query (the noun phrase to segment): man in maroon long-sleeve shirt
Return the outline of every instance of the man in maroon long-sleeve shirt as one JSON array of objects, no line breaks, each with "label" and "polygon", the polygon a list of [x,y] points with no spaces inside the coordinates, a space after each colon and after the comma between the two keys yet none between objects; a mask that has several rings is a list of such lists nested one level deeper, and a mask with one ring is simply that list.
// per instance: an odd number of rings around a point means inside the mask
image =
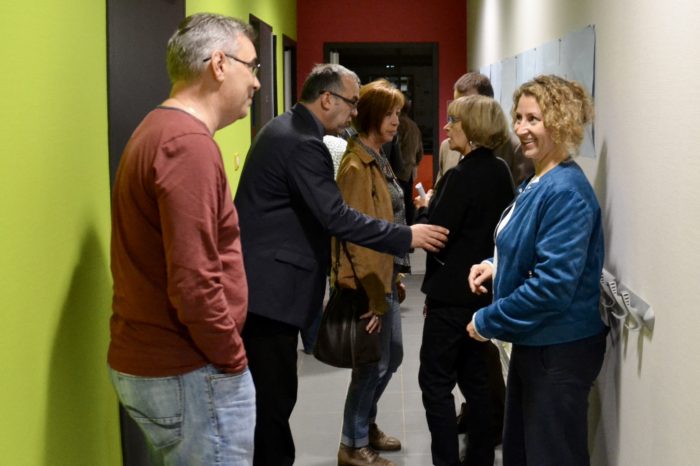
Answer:
[{"label": "man in maroon long-sleeve shirt", "polygon": [[132,136],[122,156],[113,191],[112,252],[111,257],[114,292],[108,360],[113,385],[128,414],[140,425],[156,455],[167,464],[249,464],[252,460],[255,394],[240,333],[247,315],[248,293],[242,256],[238,220],[218,147],[212,136],[214,132],[245,116],[260,84],[256,77],[258,66],[250,26],[233,18],[210,14],[197,14],[185,19],[169,41],[167,51],[168,71],[173,85],[170,97],[146,116]]}]

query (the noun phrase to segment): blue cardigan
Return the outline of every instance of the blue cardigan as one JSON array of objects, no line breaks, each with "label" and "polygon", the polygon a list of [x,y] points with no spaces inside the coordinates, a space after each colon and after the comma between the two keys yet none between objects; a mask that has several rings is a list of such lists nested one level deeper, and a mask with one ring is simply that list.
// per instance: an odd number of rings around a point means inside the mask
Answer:
[{"label": "blue cardigan", "polygon": [[478,311],[474,318],[477,331],[484,337],[495,338],[521,345],[536,346],[555,344],[578,340],[601,333],[605,329],[598,310],[599,298],[599,280],[603,265],[604,247],[600,208],[592,188],[578,165],[573,160],[567,160],[542,176],[538,182],[525,187],[521,185],[511,218],[496,238],[498,261],[493,285],[494,302]]}]

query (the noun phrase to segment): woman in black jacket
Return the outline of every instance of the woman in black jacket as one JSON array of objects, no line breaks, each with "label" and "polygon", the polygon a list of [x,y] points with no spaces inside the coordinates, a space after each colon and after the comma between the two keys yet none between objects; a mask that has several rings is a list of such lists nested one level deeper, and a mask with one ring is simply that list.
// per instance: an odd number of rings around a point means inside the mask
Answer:
[{"label": "woman in black jacket", "polygon": [[441,252],[428,255],[422,290],[426,295],[425,319],[420,357],[419,381],[428,424],[432,439],[431,448],[434,465],[459,465],[457,429],[452,391],[458,382],[467,402],[468,410],[467,430],[468,442],[466,465],[474,466],[494,465],[494,438],[498,437],[492,418],[493,404],[490,377],[503,378],[486,362],[494,348],[490,342],[476,342],[465,331],[474,311],[490,303],[491,295],[473,295],[468,286],[469,266],[493,255],[494,230],[502,212],[512,201],[514,193],[511,175],[505,162],[494,155],[493,150],[507,140],[509,134],[506,119],[498,103],[491,98],[477,95],[457,99],[448,106],[448,122],[445,127],[449,137],[450,148],[463,154],[457,166],[447,172],[428,199],[416,198],[418,220],[447,227],[450,232],[447,244]]}]

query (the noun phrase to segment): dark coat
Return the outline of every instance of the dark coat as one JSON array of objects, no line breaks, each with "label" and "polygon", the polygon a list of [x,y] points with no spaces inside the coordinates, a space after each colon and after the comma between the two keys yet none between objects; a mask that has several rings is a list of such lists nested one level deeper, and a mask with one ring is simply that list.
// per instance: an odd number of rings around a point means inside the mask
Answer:
[{"label": "dark coat", "polygon": [[333,166],[330,154],[323,142],[323,127],[308,109],[298,103],[292,109],[269,122],[256,137],[247,156],[235,199],[235,204],[239,214],[244,262],[249,288],[249,312],[261,316],[303,328],[316,316],[322,304],[330,257],[330,235],[395,255],[405,254],[411,246],[411,232],[408,227],[370,218],[348,207],[344,202],[333,176]]},{"label": "dark coat", "polygon": [[491,150],[479,147],[465,157],[452,169],[447,171],[435,188],[435,193],[428,208],[419,210],[419,220],[446,227],[451,231],[445,248],[436,254],[428,253],[426,261],[426,273],[421,289],[427,296],[428,302],[441,307],[465,307],[475,310],[490,303],[492,298],[491,294],[476,296],[469,290],[468,281],[470,267],[493,255],[495,228],[503,211],[513,201],[514,189],[509,170],[504,161],[494,156]]}]

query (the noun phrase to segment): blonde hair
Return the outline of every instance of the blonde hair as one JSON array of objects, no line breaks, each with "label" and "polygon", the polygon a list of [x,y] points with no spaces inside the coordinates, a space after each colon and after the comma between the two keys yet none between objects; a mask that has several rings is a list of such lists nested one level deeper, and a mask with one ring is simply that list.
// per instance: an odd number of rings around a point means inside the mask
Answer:
[{"label": "blonde hair", "polygon": [[513,108],[511,112],[514,122],[516,121],[515,114],[521,96],[529,96],[535,98],[542,113],[544,127],[549,131],[552,138],[556,144],[564,144],[571,153],[576,153],[583,140],[584,129],[587,124],[593,120],[594,113],[592,100],[587,92],[580,83],[564,79],[555,75],[540,75],[522,85],[513,93]]},{"label": "blonde hair", "polygon": [[459,120],[463,131],[472,145],[492,149],[499,147],[509,139],[509,128],[504,114],[499,104],[492,98],[480,95],[471,95],[456,99],[449,104],[447,114]]}]

